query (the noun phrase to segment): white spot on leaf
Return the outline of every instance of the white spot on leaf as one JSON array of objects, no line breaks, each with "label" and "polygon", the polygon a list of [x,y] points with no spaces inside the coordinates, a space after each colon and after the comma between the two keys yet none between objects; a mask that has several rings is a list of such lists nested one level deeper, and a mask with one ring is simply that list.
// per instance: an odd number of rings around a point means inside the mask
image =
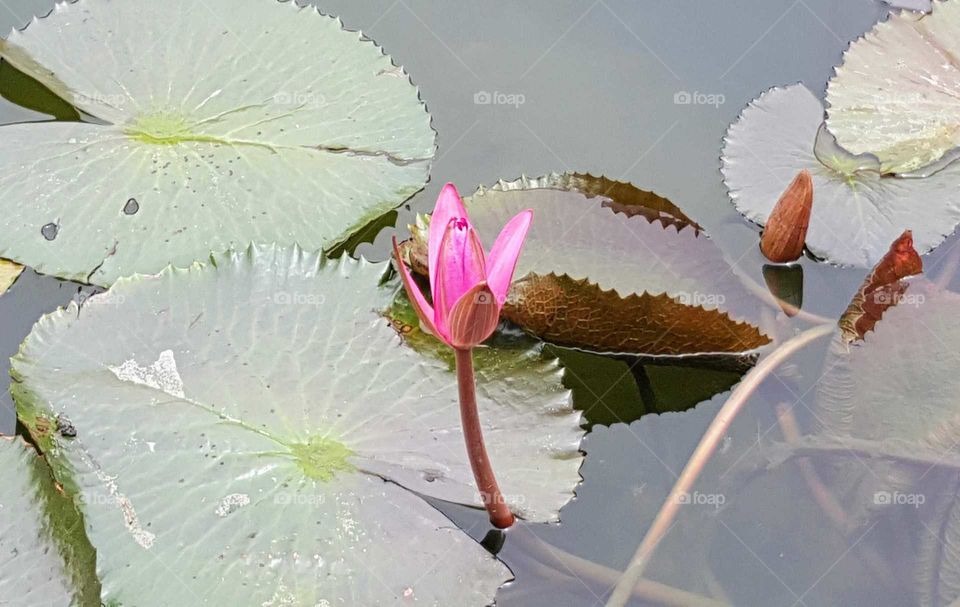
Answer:
[{"label": "white spot on leaf", "polygon": [[223,498],[215,511],[218,516],[224,517],[238,509],[249,504],[251,500],[247,494],[230,494]]},{"label": "white spot on leaf", "polygon": [[118,366],[108,366],[118,379],[160,390],[175,397],[184,398],[183,383],[178,371],[173,352],[169,350],[162,351],[157,360],[148,367],[144,367],[131,358]]}]

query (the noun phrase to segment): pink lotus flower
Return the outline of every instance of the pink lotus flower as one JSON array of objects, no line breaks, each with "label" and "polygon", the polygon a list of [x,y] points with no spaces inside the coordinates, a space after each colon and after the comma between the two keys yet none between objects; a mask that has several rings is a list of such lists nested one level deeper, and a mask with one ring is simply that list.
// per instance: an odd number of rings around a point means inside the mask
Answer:
[{"label": "pink lotus flower", "polygon": [[394,251],[405,289],[419,318],[431,333],[454,349],[470,349],[488,338],[496,328],[510,286],[521,249],[532,220],[533,210],[522,211],[507,223],[486,255],[455,186],[448,182],[441,191],[431,218],[428,245],[428,260],[430,287],[433,303],[432,307],[412,278],[409,271],[401,260],[397,243],[394,237]]},{"label": "pink lotus flower", "polygon": [[521,249],[532,220],[532,210],[523,211],[510,220],[500,233],[487,257],[455,187],[448,182],[440,193],[431,219],[428,243],[428,267],[433,306],[429,303],[412,278],[402,259],[396,239],[393,239],[394,255],[407,294],[418,316],[430,332],[454,349],[455,355],[461,418],[467,453],[479,493],[493,525],[502,529],[510,527],[515,519],[501,493],[485,449],[477,403],[472,349],[490,336],[498,325],[500,312],[506,299]]}]

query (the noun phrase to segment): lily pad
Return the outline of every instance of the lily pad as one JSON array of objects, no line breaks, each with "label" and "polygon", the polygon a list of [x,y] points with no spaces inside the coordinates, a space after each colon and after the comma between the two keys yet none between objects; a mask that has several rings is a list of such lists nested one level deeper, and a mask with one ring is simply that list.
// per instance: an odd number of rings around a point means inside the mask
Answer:
[{"label": "lily pad", "polygon": [[945,607],[960,597],[960,560],[956,556],[960,543],[960,518],[956,509],[958,486],[956,471],[936,466],[960,456],[957,394],[960,389],[957,316],[960,312],[960,295],[942,289],[920,277],[899,282],[895,304],[884,309],[882,317],[860,341],[851,343],[839,332],[825,363],[826,374],[818,385],[818,417],[822,427],[814,438],[821,443],[828,439],[837,442],[841,456],[856,447],[856,455],[836,464],[832,474],[837,494],[843,496],[845,510],[863,525],[881,514],[924,522],[917,536],[919,552],[915,562],[916,590],[924,607]]},{"label": "lily pad", "polygon": [[[669,200],[626,183],[582,174],[552,174],[539,178],[524,178],[481,189],[463,201],[480,234],[495,234],[508,219],[521,210],[532,207],[535,216],[502,315],[537,337],[557,344],[599,352],[669,357],[692,355],[740,355],[765,345],[770,340],[752,323],[761,324],[764,303],[749,293],[704,231]],[[426,219],[420,219],[406,249],[408,262],[415,271],[426,273]]]},{"label": "lily pad", "polygon": [[6,292],[14,283],[20,275],[24,268],[20,265],[5,259],[0,259],[0,295]]},{"label": "lily pad", "polygon": [[[921,278],[898,281],[897,304],[885,309],[882,317],[860,341],[850,342],[846,334],[838,332],[825,365],[827,372],[818,385],[818,419],[826,436],[861,440],[884,441],[892,445],[908,446],[916,452],[923,450],[947,457],[955,447],[957,405],[954,392],[959,380],[956,371],[960,355],[956,353],[957,333],[954,321],[956,312],[960,309],[960,295],[942,290]],[[858,463],[850,465],[866,475],[871,474]],[[879,465],[890,467],[889,461]]]},{"label": "lily pad", "polygon": [[[382,314],[395,297],[396,285],[377,286],[388,265],[349,260],[323,262],[318,254],[271,246],[217,256],[208,264],[119,280],[109,292],[41,319],[12,362],[19,418],[49,457],[57,479],[81,507],[96,551],[105,600],[141,605],[200,604],[215,593],[219,604],[390,604],[404,598],[430,604],[485,605],[511,573],[419,495],[480,507],[460,428],[455,377],[447,364],[409,348]],[[530,354],[524,371],[496,381],[479,374],[478,401],[491,459],[512,510],[531,521],[555,520],[579,479],[581,429],[556,363]],[[37,432],[42,423],[68,418],[75,436]],[[117,306],[95,306],[97,297],[112,297]]]},{"label": "lily pad", "polygon": [[892,7],[897,8],[925,12],[929,12],[932,7],[932,0],[883,0]]},{"label": "lily pad", "polygon": [[905,12],[892,15],[850,46],[827,89],[828,126],[842,146],[856,154],[868,152],[879,157],[883,172],[900,173],[915,171],[940,160],[947,152],[960,145],[960,22],[960,6],[956,2],[939,0],[932,3],[932,12],[928,15]]},{"label": "lily pad", "polygon": [[344,241],[355,230],[403,202],[425,184],[435,147],[428,114],[408,76],[378,46],[312,7],[262,0],[151,1],[80,0],[58,4],[51,13],[0,41],[0,56],[97,121],[93,123],[62,122],[4,125],[0,141],[0,212],[4,217],[0,254],[54,276],[105,285],[133,272],[156,273],[170,263],[182,267],[217,252],[258,242],[298,243],[306,249],[330,248]]},{"label": "lily pad", "polygon": [[17,438],[0,438],[0,468],[3,472],[3,480],[0,484],[0,598],[3,605],[13,607],[33,607],[41,605],[82,605],[99,604],[99,586],[93,573],[93,551],[84,535],[82,524],[72,502],[57,491],[48,467],[32,447]]},{"label": "lily pad", "polygon": [[912,230],[915,249],[922,255],[940,244],[960,223],[960,164],[952,165],[926,179],[907,179],[881,175],[874,159],[852,155],[824,140],[829,134],[821,130],[824,114],[823,103],[801,84],[770,89],[749,105],[727,132],[723,153],[722,172],[732,200],[740,213],[753,222],[764,224],[783,190],[800,170],[809,170],[814,181],[814,202],[806,240],[807,248],[815,255],[842,266],[872,267],[886,252],[890,244],[907,229]]}]

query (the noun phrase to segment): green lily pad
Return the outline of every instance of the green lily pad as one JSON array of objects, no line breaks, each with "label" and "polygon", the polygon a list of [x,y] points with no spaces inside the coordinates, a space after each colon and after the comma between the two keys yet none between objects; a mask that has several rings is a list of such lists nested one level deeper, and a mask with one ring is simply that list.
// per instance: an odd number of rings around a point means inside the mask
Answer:
[{"label": "green lily pad", "polygon": [[851,44],[827,89],[828,126],[842,146],[853,153],[873,153],[879,158],[883,172],[894,173],[913,172],[944,159],[944,155],[960,145],[960,78],[957,61],[960,54],[960,6],[956,2],[939,0],[928,4],[932,11],[928,16],[903,11],[878,24],[862,38]]},{"label": "green lily pad", "polygon": [[98,604],[99,585],[93,573],[93,551],[85,537],[81,520],[72,502],[56,489],[49,468],[32,447],[17,438],[9,439],[0,437],[0,468],[3,472],[3,481],[0,485],[0,598],[0,603],[12,607],[33,607],[41,605],[83,605]]},{"label": "green lily pad", "polygon": [[62,278],[108,285],[124,274],[157,272],[169,264],[184,266],[213,253],[258,242],[298,243],[308,250],[333,247],[347,239],[353,231],[403,202],[425,184],[434,152],[434,136],[428,115],[407,75],[378,46],[311,7],[261,0],[150,1],[82,0],[58,4],[50,14],[0,41],[0,57],[96,120],[97,124],[60,122],[3,126],[0,146],[0,211],[7,220],[0,230],[0,255]]},{"label": "green lily pad", "polygon": [[[78,310],[76,304],[41,319],[12,362],[19,418],[47,454],[58,480],[82,507],[107,600],[140,605],[199,604],[213,595],[223,604],[388,604],[407,597],[429,604],[486,605],[510,572],[421,498],[420,494],[479,507],[480,503],[463,445],[454,374],[444,361],[420,354],[406,344],[382,314],[395,297],[397,285],[377,286],[388,265],[350,260],[322,262],[318,254],[271,246],[217,256],[209,264],[123,279]],[[479,373],[478,400],[491,460],[511,509],[530,521],[555,520],[579,480],[581,429],[556,363],[530,354],[526,372],[494,379]],[[58,416],[69,418],[76,436],[37,433],[39,426]],[[90,305],[105,297],[114,305]]]},{"label": "green lily pad", "polygon": [[750,104],[727,132],[723,151],[722,170],[729,193],[738,211],[751,221],[764,225],[783,191],[800,170],[809,170],[814,182],[814,200],[806,241],[807,248],[815,255],[840,266],[872,267],[883,257],[891,243],[906,230],[912,230],[915,249],[922,255],[940,244],[960,223],[960,197],[957,186],[960,182],[960,164],[952,165],[926,179],[908,179],[882,175],[873,157],[854,156],[833,144],[828,133],[821,129],[824,113],[823,103],[801,84],[769,89]]},{"label": "green lily pad", "polygon": [[[499,183],[488,189],[482,188],[464,201],[473,223],[484,237],[492,239],[511,216],[524,209],[533,208],[534,217],[502,315],[535,336],[556,344],[598,352],[660,357],[742,355],[770,342],[757,326],[763,323],[765,305],[742,285],[735,271],[724,260],[720,250],[693,221],[667,199],[627,184],[595,176],[569,173]],[[420,219],[406,248],[407,261],[415,271],[426,273],[426,219]]]}]

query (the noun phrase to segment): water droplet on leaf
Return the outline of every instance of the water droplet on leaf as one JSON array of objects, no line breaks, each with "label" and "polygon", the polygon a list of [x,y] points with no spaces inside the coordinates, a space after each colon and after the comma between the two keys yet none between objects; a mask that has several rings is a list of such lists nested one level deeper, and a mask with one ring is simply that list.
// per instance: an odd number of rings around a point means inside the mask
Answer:
[{"label": "water droplet on leaf", "polygon": [[41,233],[44,238],[49,241],[53,241],[57,237],[59,230],[59,226],[53,222],[46,224],[41,228]]},{"label": "water droplet on leaf", "polygon": [[129,215],[133,215],[138,212],[140,207],[138,201],[134,198],[130,197],[127,201],[123,208],[124,214]]}]

